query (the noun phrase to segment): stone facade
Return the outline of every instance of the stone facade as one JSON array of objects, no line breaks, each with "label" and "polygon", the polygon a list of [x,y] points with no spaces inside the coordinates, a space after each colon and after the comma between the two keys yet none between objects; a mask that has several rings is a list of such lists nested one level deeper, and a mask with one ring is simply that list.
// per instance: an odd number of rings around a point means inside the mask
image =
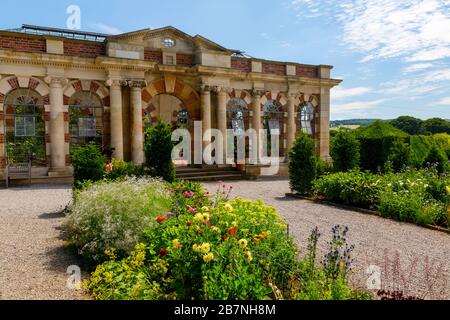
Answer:
[{"label": "stone facade", "polygon": [[[16,90],[28,90],[33,92],[42,105],[44,112],[42,116],[45,130],[45,162],[50,174],[66,173],[70,165],[70,148],[73,132],[72,126],[78,124],[71,119],[70,102],[77,97],[95,97],[103,111],[95,111],[102,120],[101,140],[104,148],[111,150],[114,158],[143,163],[143,131],[146,121],[153,122],[160,116],[175,125],[180,111],[185,109],[189,115],[187,126],[191,127],[194,121],[202,121],[204,131],[213,127],[225,132],[230,126],[228,102],[233,99],[238,99],[246,105],[248,110],[243,120],[246,128],[263,128],[265,106],[269,103],[279,106],[278,116],[281,132],[280,146],[283,158],[292,144],[297,132],[302,129],[301,109],[306,103],[311,105],[311,133],[316,140],[318,154],[325,160],[329,160],[329,129],[330,89],[342,81],[330,78],[332,66],[277,62],[245,57],[235,51],[227,49],[201,36],[192,36],[172,27],[144,30],[106,37],[100,41],[74,39],[64,36],[32,34],[16,31],[0,31],[0,169],[6,167],[8,139],[12,139],[6,127],[8,97]],[[80,110],[91,116],[86,105],[80,100]]]}]

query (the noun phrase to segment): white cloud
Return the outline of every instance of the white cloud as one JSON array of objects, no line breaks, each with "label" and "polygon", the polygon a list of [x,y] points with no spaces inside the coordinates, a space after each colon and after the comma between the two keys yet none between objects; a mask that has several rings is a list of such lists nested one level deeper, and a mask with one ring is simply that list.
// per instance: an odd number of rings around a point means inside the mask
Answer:
[{"label": "white cloud", "polygon": [[377,99],[379,100],[365,101],[361,101],[348,103],[338,104],[332,104],[331,108],[332,112],[341,112],[358,110],[362,110],[371,109],[371,108],[380,104],[386,101],[386,99]]},{"label": "white cloud", "polygon": [[439,105],[443,105],[450,106],[450,97],[445,97],[447,98],[444,98],[436,102],[435,104]]},{"label": "white cloud", "polygon": [[363,95],[372,91],[373,90],[369,87],[359,87],[349,88],[337,87],[333,89],[332,90],[332,98],[337,100],[352,97],[359,96]]},{"label": "white cloud", "polygon": [[424,70],[425,69],[432,68],[434,65],[431,63],[416,63],[418,64],[413,64],[406,67],[403,70],[404,73],[410,73]]},{"label": "white cloud", "polygon": [[115,35],[119,34],[124,33],[123,31],[113,26],[110,26],[106,24],[99,22],[95,22],[90,24],[91,27],[103,33]]}]

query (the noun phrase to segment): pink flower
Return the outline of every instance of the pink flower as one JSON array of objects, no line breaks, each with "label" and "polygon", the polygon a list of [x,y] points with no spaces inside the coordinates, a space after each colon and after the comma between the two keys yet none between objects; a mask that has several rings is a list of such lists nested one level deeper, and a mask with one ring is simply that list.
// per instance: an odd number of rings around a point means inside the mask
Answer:
[{"label": "pink flower", "polygon": [[190,191],[187,191],[183,193],[183,196],[187,198],[190,198],[194,196],[194,192]]},{"label": "pink flower", "polygon": [[171,218],[175,216],[176,214],[172,212],[167,212],[166,215],[168,218]]},{"label": "pink flower", "polygon": [[189,207],[188,212],[192,214],[196,212],[196,208]]}]

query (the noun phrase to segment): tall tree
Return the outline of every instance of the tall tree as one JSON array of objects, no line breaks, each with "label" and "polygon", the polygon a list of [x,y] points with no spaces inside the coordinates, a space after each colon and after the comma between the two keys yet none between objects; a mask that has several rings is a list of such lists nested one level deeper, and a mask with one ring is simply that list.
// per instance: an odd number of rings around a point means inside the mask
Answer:
[{"label": "tall tree", "polygon": [[447,120],[440,118],[433,118],[426,120],[424,123],[424,129],[428,132],[433,134],[438,133],[446,133],[450,134],[450,122]]},{"label": "tall tree", "polygon": [[424,133],[423,122],[421,119],[416,118],[409,116],[401,116],[391,121],[390,124],[399,129],[409,134],[414,135],[420,134]]}]

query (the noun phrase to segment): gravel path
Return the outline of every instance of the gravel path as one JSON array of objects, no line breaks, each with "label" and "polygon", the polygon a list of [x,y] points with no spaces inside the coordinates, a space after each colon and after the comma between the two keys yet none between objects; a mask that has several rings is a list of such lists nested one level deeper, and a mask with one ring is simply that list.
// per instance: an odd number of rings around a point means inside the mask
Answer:
[{"label": "gravel path", "polygon": [[[393,290],[400,290],[409,295],[413,295],[428,299],[450,299],[450,235],[410,224],[398,222],[370,215],[319,204],[306,200],[286,198],[285,193],[290,192],[287,180],[263,180],[259,181],[245,181],[226,183],[233,185],[234,190],[232,195],[255,200],[262,199],[269,205],[274,206],[280,214],[290,225],[290,233],[304,252],[307,237],[316,225],[321,231],[322,235],[319,245],[319,251],[323,256],[330,238],[332,227],[339,224],[349,226],[348,242],[356,246],[353,255],[355,262],[351,278],[352,286],[365,289],[369,276],[366,272],[368,267],[372,265],[381,268],[381,279],[383,288]],[[217,183],[204,183],[210,192],[215,192],[217,188]]]},{"label": "gravel path", "polygon": [[66,285],[69,275],[65,273],[69,266],[78,264],[73,256],[65,249],[63,241],[60,237],[60,227],[64,216],[59,213],[69,202],[71,198],[71,186],[33,186],[29,187],[6,189],[0,189],[0,300],[39,300],[82,299],[83,297],[78,291],[67,289]]}]

